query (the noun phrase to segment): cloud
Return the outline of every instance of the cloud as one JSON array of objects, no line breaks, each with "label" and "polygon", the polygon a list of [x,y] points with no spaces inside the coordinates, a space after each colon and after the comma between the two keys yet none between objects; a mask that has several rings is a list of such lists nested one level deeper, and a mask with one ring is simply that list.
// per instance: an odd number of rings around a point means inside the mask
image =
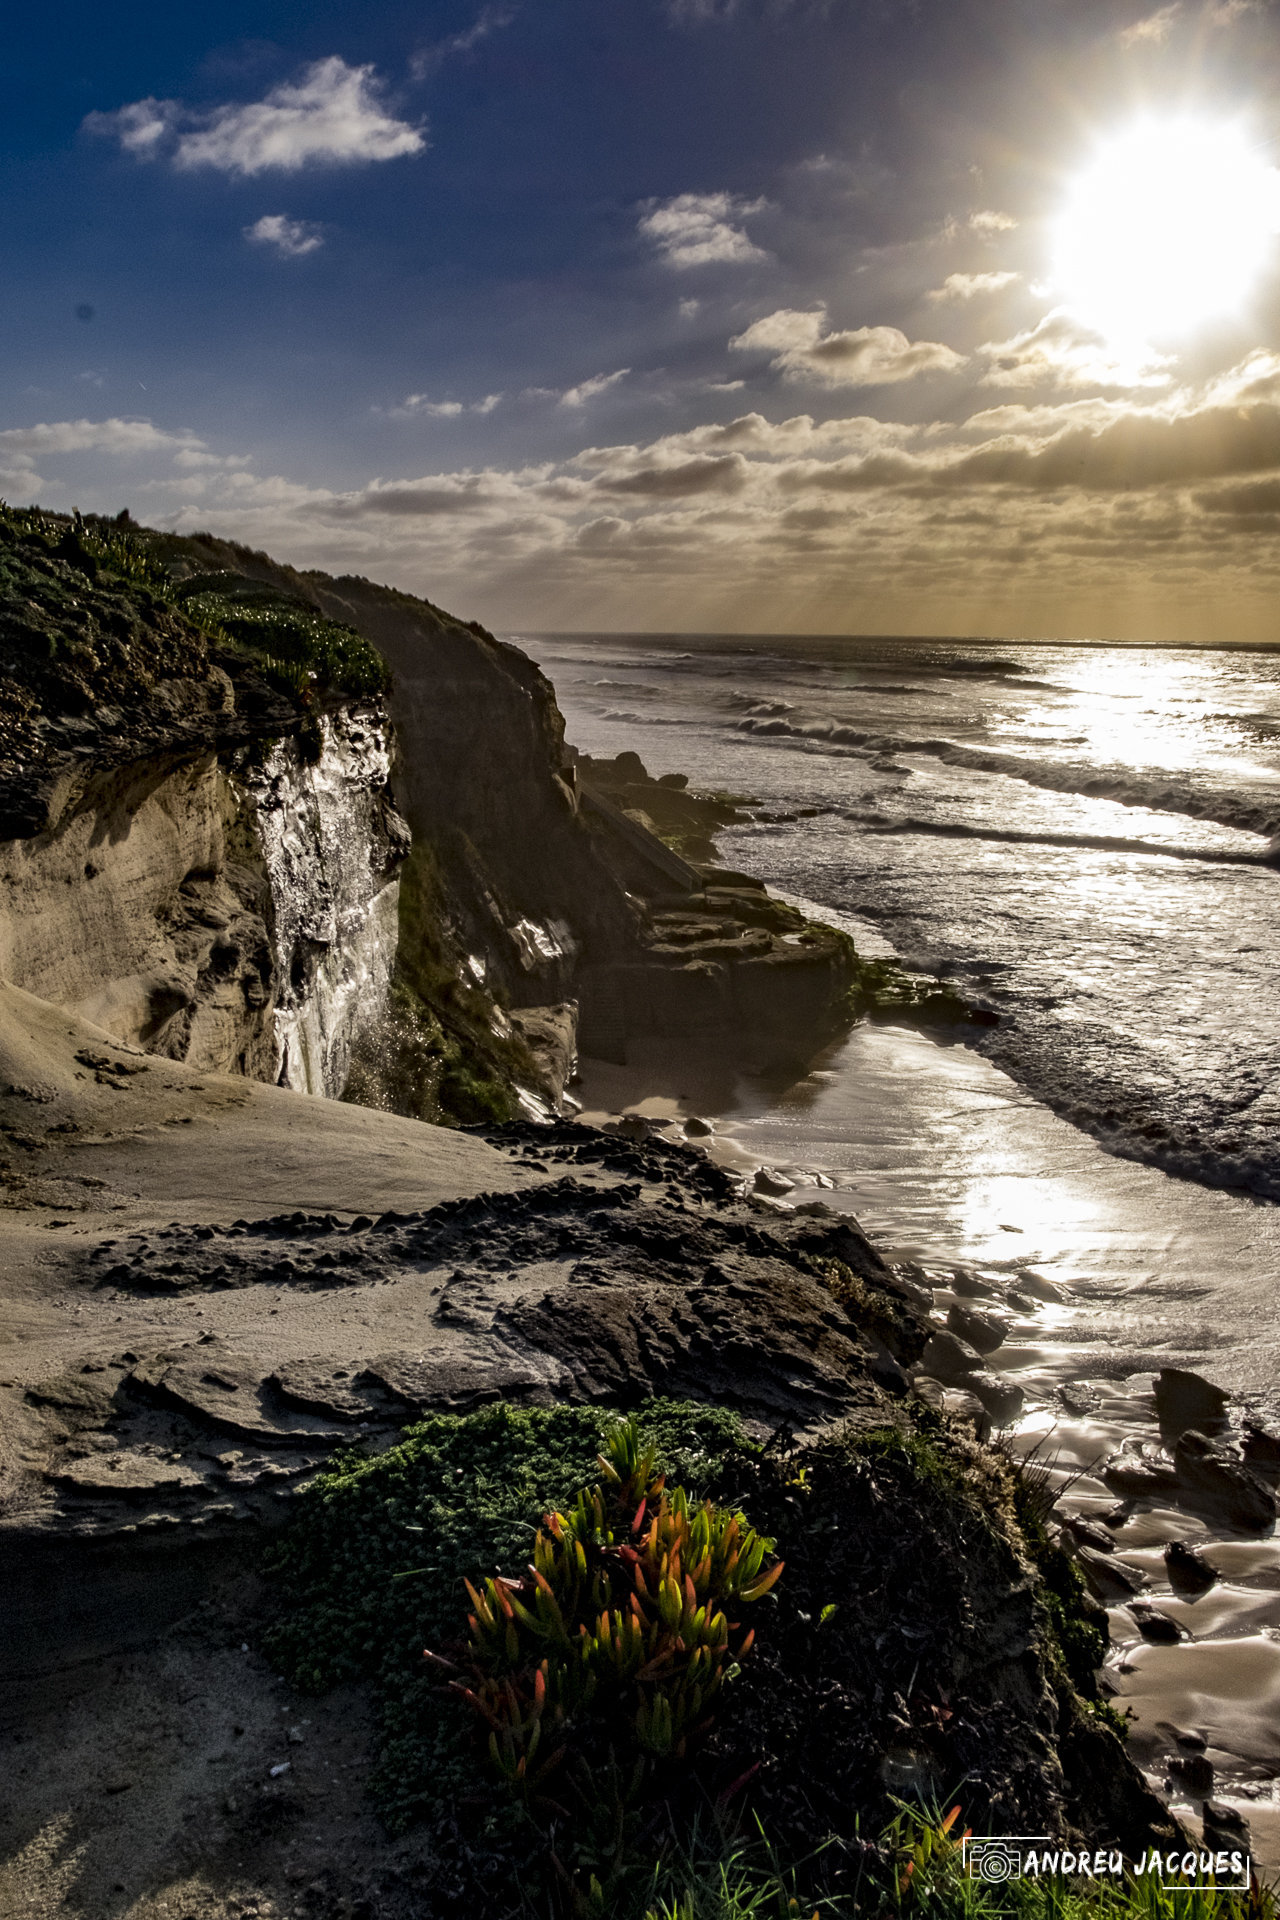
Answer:
[{"label": "cloud", "polygon": [[991,237],[999,233],[1016,229],[1018,223],[1016,219],[1004,212],[989,209],[975,212],[969,216],[966,224],[971,231],[983,236]]},{"label": "cloud", "polygon": [[738,12],[739,0],[667,0],[666,11],[676,23],[698,24],[711,21],[728,20]]},{"label": "cloud", "polygon": [[[478,400],[467,403],[454,400],[433,401],[424,393],[409,394],[399,406],[385,410],[393,418],[415,417],[455,418],[465,413],[488,415],[502,402],[502,393],[491,393]],[[373,408],[374,413],[385,411],[380,408]]]},{"label": "cloud", "polygon": [[748,478],[748,463],[741,454],[732,453],[718,456],[703,456],[672,464],[651,464],[615,477],[601,476],[597,484],[601,490],[612,494],[674,499],[712,492],[733,493],[741,491]]},{"label": "cloud", "polygon": [[101,452],[121,457],[184,449],[202,450],[204,442],[188,431],[173,433],[157,428],[149,420],[114,417],[98,423],[84,419],[64,422],[41,423],[25,428],[13,428],[0,431],[0,452],[21,463],[33,458],[75,452]]},{"label": "cloud", "polygon": [[558,397],[559,405],[571,409],[580,408],[588,401],[616,385],[630,373],[630,368],[622,368],[611,373],[594,376],[583,382],[560,393]]},{"label": "cloud", "polygon": [[926,297],[934,303],[954,300],[967,301],[980,295],[997,293],[1017,281],[1022,277],[1014,271],[966,273],[957,272],[948,275],[942,287],[930,291]]},{"label": "cloud", "polygon": [[470,27],[418,51],[411,59],[410,68],[415,79],[424,79],[450,57],[471,52],[494,33],[510,25],[519,11],[516,5],[491,4],[485,6]]},{"label": "cloud", "polygon": [[1182,12],[1181,0],[1173,0],[1172,4],[1165,5],[1154,13],[1141,19],[1118,33],[1116,37],[1120,45],[1126,49],[1139,44],[1162,45],[1168,38]]},{"label": "cloud", "polygon": [[379,81],[372,66],[351,67],[336,55],[309,65],[297,82],[279,85],[258,102],[199,111],[173,101],[142,100],[110,113],[91,113],[83,123],[89,132],[116,138],[123,150],[145,160],[168,154],[180,170],[208,166],[232,175],[253,176],[268,170],[295,172],[307,166],[385,161],[422,151],[427,143],[421,129],[390,115],[381,102]]},{"label": "cloud", "polygon": [[751,324],[742,334],[730,338],[729,348],[740,351],[767,351],[775,354],[771,365],[789,378],[816,380],[828,385],[866,386],[894,384],[924,373],[950,371],[963,365],[965,357],[939,342],[912,342],[897,328],[878,326],[826,334],[826,307],[809,310],[780,310]]},{"label": "cloud", "polygon": [[980,383],[985,386],[1070,388],[1101,387],[1128,389],[1168,386],[1174,357],[1143,346],[1124,356],[1109,348],[1101,336],[1082,326],[1061,308],[1046,315],[1035,326],[1003,341],[987,341],[977,350],[991,362]]},{"label": "cloud", "polygon": [[88,132],[117,139],[122,149],[140,158],[153,158],[182,113],[180,103],[150,96],[110,113],[91,112],[82,123]]},{"label": "cloud", "polygon": [[640,234],[655,244],[664,264],[678,271],[711,264],[738,264],[762,261],[770,256],[752,242],[738,222],[766,208],[765,200],[749,201],[725,192],[701,194],[685,193],[660,203],[652,203],[637,223]]},{"label": "cloud", "polygon": [[256,222],[243,229],[245,237],[253,243],[274,247],[283,257],[301,257],[318,249],[324,244],[323,236],[318,226],[312,223],[290,219],[282,214],[261,216]]}]

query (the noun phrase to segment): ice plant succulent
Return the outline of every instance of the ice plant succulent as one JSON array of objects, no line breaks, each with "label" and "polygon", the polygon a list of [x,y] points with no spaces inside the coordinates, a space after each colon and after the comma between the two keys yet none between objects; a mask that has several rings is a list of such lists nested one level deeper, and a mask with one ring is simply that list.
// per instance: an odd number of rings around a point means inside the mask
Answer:
[{"label": "ice plant succulent", "polygon": [[682,1487],[667,1488],[653,1447],[644,1448],[635,1420],[628,1419],[607,1435],[597,1484],[579,1493],[572,1510],[545,1515],[526,1575],[518,1580],[499,1575],[466,1587],[470,1598],[468,1677],[452,1680],[488,1728],[488,1753],[499,1774],[526,1797],[542,1798],[548,1778],[566,1757],[610,1756],[623,1770],[627,1793],[634,1799],[656,1767],[682,1760],[711,1723],[713,1704],[755,1639],[730,1614],[769,1592],[783,1571],[770,1540],[757,1533],[740,1513],[705,1502],[692,1507]]}]

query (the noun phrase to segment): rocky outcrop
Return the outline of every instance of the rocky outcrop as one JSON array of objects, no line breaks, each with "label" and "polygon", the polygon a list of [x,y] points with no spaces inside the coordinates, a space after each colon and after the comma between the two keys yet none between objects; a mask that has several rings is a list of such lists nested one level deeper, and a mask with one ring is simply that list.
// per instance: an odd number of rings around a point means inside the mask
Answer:
[{"label": "rocky outcrop", "polygon": [[386,799],[389,747],[385,716],[348,709],[323,717],[315,760],[286,734],[260,755],[246,748],[211,748],[186,757],[176,748],[86,778],[65,810],[39,833],[0,845],[0,974],[11,983],[74,1011],[123,1042],[212,1071],[235,1072],[333,1096],[343,1089],[353,1039],[388,990],[397,937],[397,869],[405,838]]},{"label": "rocky outcrop", "polygon": [[336,1096],[345,1084],[353,1043],[386,1005],[398,933],[398,878],[409,836],[389,800],[392,739],[386,713],[376,700],[347,698],[295,679],[210,637],[128,570],[138,556],[81,526],[13,515],[0,526],[0,650],[7,673],[0,710],[0,887],[0,978],[76,1013],[127,1045],[197,1066]]},{"label": "rocky outcrop", "polygon": [[[798,1432],[900,1400],[927,1328],[909,1291],[850,1223],[837,1217],[760,1215],[738,1197],[736,1183],[708,1160],[658,1138],[635,1143],[586,1128],[530,1126],[501,1140],[539,1180],[528,1190],[484,1193],[417,1211],[349,1217],[315,1211],[142,1230],[90,1246],[73,1282],[85,1312],[105,1329],[135,1300],[203,1303],[199,1335],[145,1352],[116,1349],[56,1371],[25,1388],[29,1497],[8,1517],[8,1539],[126,1541],[157,1531],[190,1541],[286,1517],[291,1494],[340,1446],[388,1444],[406,1421],[432,1411],[467,1411],[491,1401],[640,1403],[656,1394],[709,1399]],[[833,1293],[828,1272],[857,1273],[857,1287]]]}]

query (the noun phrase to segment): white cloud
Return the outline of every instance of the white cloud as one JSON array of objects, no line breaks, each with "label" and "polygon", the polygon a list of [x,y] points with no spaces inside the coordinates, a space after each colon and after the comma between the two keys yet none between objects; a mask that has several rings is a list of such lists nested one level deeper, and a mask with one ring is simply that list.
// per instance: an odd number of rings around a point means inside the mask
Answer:
[{"label": "white cloud", "polygon": [[485,6],[470,27],[420,50],[411,59],[411,71],[415,79],[424,79],[451,56],[469,53],[494,33],[511,24],[518,10],[515,5],[490,4]]},{"label": "white cloud", "polygon": [[681,299],[678,304],[678,311],[681,318],[687,320],[696,317],[701,307],[701,301],[695,297]]},{"label": "white cloud", "polygon": [[934,303],[954,300],[967,301],[980,295],[997,293],[1020,279],[1020,275],[1012,271],[965,273],[958,272],[948,275],[942,287],[930,291],[926,297]]},{"label": "white cloud", "polygon": [[233,175],[251,176],[270,170],[293,172],[309,165],[384,161],[422,151],[427,143],[421,129],[389,114],[381,102],[379,83],[373,66],[350,67],[335,55],[308,66],[298,81],[277,86],[259,102],[223,106],[204,113],[176,102],[145,99],[110,113],[91,113],[84,123],[89,132],[116,137],[123,149],[147,160],[168,152],[179,169],[209,166]]},{"label": "white cloud", "polygon": [[154,158],[182,111],[180,103],[150,96],[111,113],[93,112],[88,115],[83,124],[88,132],[117,138],[122,149],[140,158]]},{"label": "white cloud", "polygon": [[[393,417],[455,418],[467,412],[488,415],[500,404],[503,397],[501,393],[491,393],[476,401],[465,403],[454,400],[433,401],[424,393],[410,394],[398,407],[389,410]],[[382,412],[381,408],[375,408],[374,412]]]},{"label": "white cloud", "polygon": [[652,205],[639,221],[638,232],[655,244],[665,265],[680,270],[712,264],[739,264],[765,260],[768,255],[753,243],[738,222],[764,209],[765,200],[748,201],[724,192],[700,194],[686,193]]},{"label": "white cloud", "polygon": [[967,225],[970,230],[984,236],[993,236],[998,233],[1016,229],[1018,223],[1015,218],[1001,211],[988,209],[975,212],[968,217]]},{"label": "white cloud", "polygon": [[768,351],[775,356],[770,364],[790,378],[814,379],[831,386],[866,386],[894,384],[924,373],[952,371],[964,364],[964,357],[940,342],[912,342],[897,328],[882,326],[827,333],[825,306],[812,310],[780,310],[751,324],[742,334],[730,338],[729,347],[741,351]]},{"label": "white cloud", "polygon": [[21,465],[36,457],[75,452],[100,452],[123,457],[164,451],[203,450],[204,442],[191,432],[170,433],[155,427],[149,420],[116,418],[95,422],[87,420],[41,423],[25,428],[13,428],[0,431],[0,452]]},{"label": "white cloud", "polygon": [[314,223],[292,220],[282,214],[261,216],[256,222],[243,229],[245,237],[254,243],[273,247],[284,257],[301,257],[318,249],[324,244],[322,232]]},{"label": "white cloud", "polygon": [[1109,348],[1101,336],[1085,328],[1060,308],[1047,314],[1037,325],[1004,341],[987,341],[978,349],[991,363],[979,384],[995,387],[1047,387],[1062,389],[1097,387],[1126,389],[1168,387],[1175,358],[1145,346],[1123,355]]},{"label": "white cloud", "polygon": [[1173,0],[1172,4],[1165,5],[1154,13],[1141,19],[1118,33],[1116,37],[1120,45],[1125,48],[1141,44],[1161,45],[1170,35],[1182,11],[1181,0]]},{"label": "white cloud", "polygon": [[582,383],[559,394],[559,404],[564,407],[574,409],[582,407],[586,402],[614,386],[627,376],[631,369],[623,368],[611,373],[594,376]]}]

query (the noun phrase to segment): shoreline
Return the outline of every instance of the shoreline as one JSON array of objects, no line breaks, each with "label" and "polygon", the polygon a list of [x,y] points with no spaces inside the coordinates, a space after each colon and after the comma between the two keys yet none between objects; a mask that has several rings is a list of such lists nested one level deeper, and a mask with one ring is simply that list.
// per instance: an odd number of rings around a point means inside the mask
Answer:
[{"label": "shoreline", "polygon": [[[1161,1441],[1150,1380],[1163,1366],[1187,1369],[1235,1390],[1244,1406],[1261,1404],[1276,1375],[1277,1341],[1245,1349],[1239,1341],[1257,1326],[1257,1302],[1240,1302],[1238,1336],[1221,1345],[1185,1325],[1196,1310],[1200,1265],[1193,1245],[1179,1255],[1160,1169],[1117,1159],[1020,1089],[978,1053],[904,1029],[864,1026],[821,1056],[812,1072],[788,1090],[749,1080],[712,1058],[699,1062],[654,1047],[632,1067],[582,1062],[583,1119],[600,1126],[644,1120],[663,1136],[680,1138],[682,1116],[715,1128],[690,1140],[750,1187],[756,1168],[769,1170],[756,1204],[783,1212],[815,1202],[856,1219],[890,1263],[901,1262],[933,1289],[934,1321],[1044,1280],[1053,1300],[1027,1298],[987,1366],[1026,1397],[1006,1436],[1015,1453],[1041,1461],[1061,1496],[1056,1517],[1101,1542],[1113,1575],[1087,1568],[1096,1595],[1107,1607],[1113,1643],[1102,1675],[1115,1705],[1132,1713],[1131,1753],[1180,1819],[1195,1819],[1198,1804],[1168,1767],[1196,1751],[1213,1768],[1214,1792],[1251,1823],[1255,1854],[1268,1870],[1280,1869],[1280,1736],[1275,1732],[1280,1681],[1280,1539],[1242,1531],[1156,1497],[1125,1500],[1102,1475],[1103,1460],[1125,1452],[1154,1461]],[[1172,1584],[1160,1550],[1172,1540],[1184,1541],[1221,1570],[1222,1578],[1202,1596],[1187,1597]],[[1222,1235],[1244,1248],[1255,1208],[1243,1197],[1179,1182],[1183,1193],[1223,1219]],[[1165,1646],[1149,1641],[1128,1604],[1139,1596],[1188,1636]],[[1111,1191],[1083,1226],[1071,1222],[1068,1196],[1091,1177]],[[1172,1266],[1186,1296],[1162,1335],[1151,1317],[1170,1305]],[[926,1110],[941,1097],[952,1101],[950,1115],[930,1129]],[[950,1140],[951,1164],[929,1164],[943,1137]],[[910,1089],[892,1122],[893,1090]],[[1046,1156],[1057,1146],[1057,1172],[1045,1177]],[[1014,1149],[1026,1157],[1022,1174],[1009,1170]],[[1143,1188],[1151,1204],[1133,1206]]]}]

